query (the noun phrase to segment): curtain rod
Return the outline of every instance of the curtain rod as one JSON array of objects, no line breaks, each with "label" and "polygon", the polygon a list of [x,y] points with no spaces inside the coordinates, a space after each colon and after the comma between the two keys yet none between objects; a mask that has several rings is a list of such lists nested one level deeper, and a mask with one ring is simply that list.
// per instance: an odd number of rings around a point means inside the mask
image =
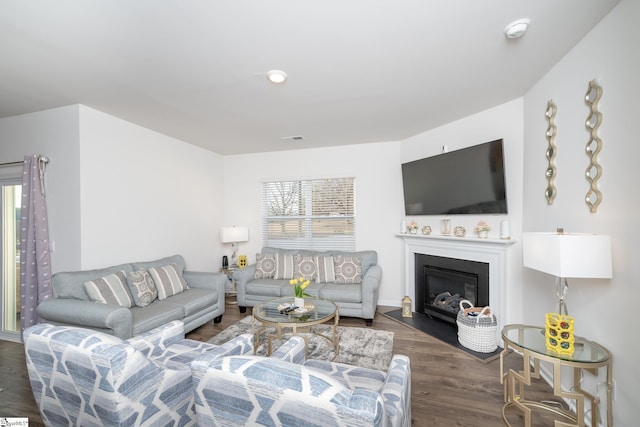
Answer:
[{"label": "curtain rod", "polygon": [[[15,161],[13,162],[8,162],[0,163],[0,166],[4,166],[13,165],[22,164],[25,162],[23,161]],[[49,161],[48,157],[40,155],[39,158],[39,160],[45,162],[43,163],[48,163]]]}]

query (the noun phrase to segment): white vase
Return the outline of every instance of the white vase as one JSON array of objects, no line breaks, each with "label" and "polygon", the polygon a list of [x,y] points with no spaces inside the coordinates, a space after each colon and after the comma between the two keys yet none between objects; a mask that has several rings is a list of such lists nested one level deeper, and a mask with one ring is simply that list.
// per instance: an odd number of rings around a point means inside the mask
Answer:
[{"label": "white vase", "polygon": [[295,306],[300,308],[304,308],[305,304],[305,302],[304,298],[302,298],[294,297],[294,304]]},{"label": "white vase", "polygon": [[488,238],[488,231],[486,230],[482,230],[478,232],[478,237],[481,238]]}]

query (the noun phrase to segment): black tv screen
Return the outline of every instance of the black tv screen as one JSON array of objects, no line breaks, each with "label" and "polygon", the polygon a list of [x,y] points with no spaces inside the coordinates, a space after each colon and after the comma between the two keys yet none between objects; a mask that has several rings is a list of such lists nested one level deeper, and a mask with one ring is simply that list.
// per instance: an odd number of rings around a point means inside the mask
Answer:
[{"label": "black tv screen", "polygon": [[402,164],[402,172],[405,208],[405,215],[479,214],[507,214],[507,206],[503,150],[503,140],[497,140],[433,156]]}]

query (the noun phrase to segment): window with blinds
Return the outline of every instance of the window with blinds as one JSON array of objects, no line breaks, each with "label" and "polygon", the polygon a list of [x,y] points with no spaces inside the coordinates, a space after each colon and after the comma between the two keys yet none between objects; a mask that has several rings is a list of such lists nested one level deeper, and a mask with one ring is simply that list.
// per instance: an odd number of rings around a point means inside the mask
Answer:
[{"label": "window with blinds", "polygon": [[340,250],[351,251],[355,250],[355,178],[341,178],[264,182],[262,191],[263,197],[263,245],[283,248],[321,250]]}]

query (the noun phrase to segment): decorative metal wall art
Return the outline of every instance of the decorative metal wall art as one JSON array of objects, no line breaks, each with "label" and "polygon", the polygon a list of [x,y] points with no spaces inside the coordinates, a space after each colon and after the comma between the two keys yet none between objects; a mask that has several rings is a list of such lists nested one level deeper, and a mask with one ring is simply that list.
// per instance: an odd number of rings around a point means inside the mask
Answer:
[{"label": "decorative metal wall art", "polygon": [[555,160],[557,148],[555,144],[556,128],[555,124],[556,106],[552,100],[548,100],[547,107],[545,113],[548,123],[548,127],[546,133],[546,137],[548,142],[548,146],[546,151],[546,155],[548,162],[548,166],[545,173],[548,183],[548,185],[545,191],[545,195],[548,204],[552,204],[557,192],[554,183],[556,172]]},{"label": "decorative metal wall art", "polygon": [[602,194],[598,189],[597,183],[601,176],[602,172],[602,168],[598,162],[598,155],[602,148],[602,141],[598,135],[598,129],[602,122],[602,115],[598,110],[598,103],[602,94],[602,88],[593,80],[589,82],[588,89],[585,96],[585,103],[590,107],[590,112],[585,123],[586,128],[589,132],[590,138],[586,145],[585,150],[590,161],[585,173],[585,177],[589,183],[590,187],[585,196],[585,201],[592,213],[596,213],[598,205],[602,202]]}]

